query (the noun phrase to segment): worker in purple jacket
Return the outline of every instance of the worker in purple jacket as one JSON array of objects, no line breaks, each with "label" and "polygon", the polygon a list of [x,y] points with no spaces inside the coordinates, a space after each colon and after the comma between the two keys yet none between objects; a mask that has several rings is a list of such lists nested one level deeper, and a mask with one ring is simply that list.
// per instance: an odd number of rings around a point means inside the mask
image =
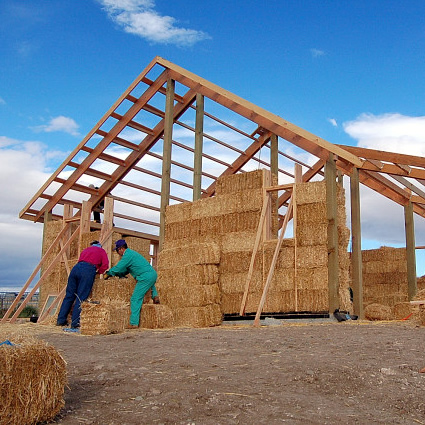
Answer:
[{"label": "worker in purple jacket", "polygon": [[92,289],[96,273],[102,274],[109,268],[109,260],[106,252],[98,241],[92,241],[89,247],[81,252],[78,263],[73,267],[68,278],[66,293],[58,315],[57,322],[57,326],[68,326],[67,317],[73,305],[71,323],[71,328],[78,328],[80,325],[80,319],[81,303],[88,298]]}]

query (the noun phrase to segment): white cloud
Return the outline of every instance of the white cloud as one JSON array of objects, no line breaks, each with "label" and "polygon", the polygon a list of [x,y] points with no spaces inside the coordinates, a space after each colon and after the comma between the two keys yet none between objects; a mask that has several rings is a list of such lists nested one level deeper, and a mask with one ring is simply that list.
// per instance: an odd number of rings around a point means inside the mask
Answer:
[{"label": "white cloud", "polygon": [[155,43],[166,44],[174,44],[182,46],[189,46],[211,37],[204,32],[180,27],[176,26],[177,22],[176,19],[170,16],[162,16],[154,10],[155,4],[154,0],[98,0],[103,6],[111,19],[123,28],[125,32],[137,35],[150,41]]},{"label": "white cloud", "polygon": [[311,51],[310,52],[313,58],[315,58],[325,55],[325,52],[322,50],[314,48],[313,48],[309,50]]},{"label": "white cloud", "polygon": [[354,120],[343,124],[344,129],[350,136],[358,141],[358,146],[367,148],[393,152],[403,153],[420,156],[425,156],[425,116],[415,117],[411,117],[396,113],[381,114],[383,115],[362,114]]},{"label": "white cloud", "polygon": [[6,101],[2,98],[0,96],[0,105],[5,105],[6,103]]},{"label": "white cloud", "polygon": [[40,259],[41,245],[42,225],[19,219],[19,213],[31,198],[44,183],[50,175],[47,160],[47,147],[42,143],[35,141],[22,141],[4,136],[0,136],[0,180],[4,183],[0,184],[0,239],[4,245],[7,241],[8,248],[0,257],[0,267],[2,271],[0,278],[0,287],[10,287],[20,290],[25,282]]},{"label": "white cloud", "polygon": [[80,135],[78,131],[79,125],[71,118],[63,116],[59,116],[52,118],[48,124],[35,127],[34,128],[35,131],[52,132],[64,132],[70,134],[74,136],[78,136]]},{"label": "white cloud", "polygon": [[339,126],[338,125],[337,121],[335,120],[337,119],[332,118],[328,118],[328,122],[329,122],[335,127]]}]

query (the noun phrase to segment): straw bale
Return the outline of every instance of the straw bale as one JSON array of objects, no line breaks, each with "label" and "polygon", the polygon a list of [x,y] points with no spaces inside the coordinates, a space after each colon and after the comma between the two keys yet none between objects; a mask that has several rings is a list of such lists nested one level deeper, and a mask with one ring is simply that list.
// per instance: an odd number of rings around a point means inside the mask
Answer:
[{"label": "straw bale", "polygon": [[82,335],[105,335],[124,332],[130,316],[130,307],[128,302],[118,301],[102,301],[98,304],[86,301],[81,304],[80,329]]},{"label": "straw bale", "polygon": [[96,301],[108,301],[106,300],[127,302],[129,301],[134,290],[136,284],[136,280],[130,276],[126,278],[110,277],[108,280],[102,279],[97,275],[95,279],[90,298]]},{"label": "straw bale", "polygon": [[[248,272],[252,256],[252,252],[248,251],[241,251],[237,252],[230,252],[221,254],[221,259],[219,267],[220,274],[228,272],[238,273],[241,272]],[[262,264],[262,254],[259,250],[255,258],[254,266],[254,270],[261,270]]]},{"label": "straw bale", "polygon": [[404,272],[399,272],[393,271],[395,272],[371,273],[363,273],[363,280],[365,283],[365,285],[403,285],[403,284],[407,285],[407,274]]},{"label": "straw bale", "polygon": [[328,262],[328,250],[326,245],[316,245],[312,246],[302,246],[297,248],[297,269],[308,268],[313,268],[327,266]]},{"label": "straw bale", "polygon": [[318,245],[326,245],[328,239],[327,228],[328,228],[327,224],[319,223],[314,224],[312,223],[302,223],[298,222],[296,229],[297,246]]},{"label": "straw bale", "polygon": [[0,345],[0,425],[19,424],[33,424],[52,420],[65,404],[63,397],[66,383],[66,363],[56,349],[41,340],[37,340],[27,336],[17,336],[8,338],[13,345]]},{"label": "straw bale", "polygon": [[221,324],[222,320],[222,313],[219,304],[214,304],[203,307],[196,307],[178,308],[173,310],[174,320],[175,326],[182,327],[206,327],[217,326]]},{"label": "straw bale", "polygon": [[170,205],[166,207],[165,217],[168,224],[179,222],[183,222],[191,219],[193,203],[191,202],[185,202],[177,204]]},{"label": "straw bale", "polygon": [[[245,290],[246,282],[248,271],[243,272],[235,273],[228,272],[222,273],[220,275],[220,288],[222,293],[231,294],[244,292]],[[263,275],[261,270],[256,270],[253,274],[251,279],[249,288],[249,292],[257,292],[263,289],[264,284],[263,279]]]},{"label": "straw bale", "polygon": [[218,264],[220,261],[220,251],[219,246],[215,243],[204,243],[198,244],[182,245],[173,249],[164,249],[160,252],[158,260],[158,269],[162,270],[179,267],[183,265],[198,264]]},{"label": "straw bale", "polygon": [[247,211],[243,212],[239,212],[212,217],[204,217],[200,223],[200,234],[203,235],[208,234],[212,236],[217,234],[221,235],[226,233],[246,231],[251,231],[256,232],[258,227],[260,215],[260,211]]},{"label": "straw bale", "polygon": [[419,308],[419,312],[418,316],[419,325],[421,326],[425,326],[425,307],[424,305],[420,305]]},{"label": "straw bale", "polygon": [[201,220],[199,219],[195,220],[189,219],[188,220],[179,222],[166,223],[165,230],[165,239],[170,240],[190,239],[197,238],[201,235]]},{"label": "straw bale", "polygon": [[165,290],[164,285],[161,289],[161,301],[163,304],[173,306],[173,308],[194,307],[201,307],[213,304],[220,304],[220,292],[217,284],[213,285],[200,285],[187,287],[182,285],[182,286],[171,289]]},{"label": "straw bale", "polygon": [[129,248],[139,253],[146,259],[150,262],[150,247],[151,245],[150,240],[142,238],[130,236],[125,236],[125,239],[127,244]]},{"label": "straw bale", "polygon": [[406,259],[406,248],[398,248],[383,246],[378,249],[366,250],[362,250],[362,261],[366,262],[373,261],[382,261],[391,262]]},{"label": "straw bale", "polygon": [[347,311],[352,311],[353,305],[351,301],[350,294],[348,287],[349,286],[345,286],[339,285],[338,295],[339,295],[340,310]]},{"label": "straw bale", "polygon": [[323,290],[328,289],[328,269],[325,265],[321,267],[297,269],[296,279],[297,289],[316,289]]},{"label": "straw bale", "polygon": [[341,246],[345,249],[347,249],[347,247],[350,241],[351,232],[349,228],[347,226],[343,225],[338,225],[337,229],[338,233],[338,242],[339,246]]},{"label": "straw bale", "polygon": [[312,289],[302,289],[298,291],[298,311],[313,312],[320,312],[329,311],[329,307],[328,290]]},{"label": "straw bale", "polygon": [[[238,293],[234,293],[230,294],[226,293],[222,293],[221,298],[221,311],[225,314],[239,314],[243,295],[242,291]],[[247,311],[248,314],[251,311]]]},{"label": "straw bale", "polygon": [[[279,254],[277,260],[276,265],[276,269],[285,269],[294,268],[295,260],[294,239],[290,238],[286,239],[283,239]],[[271,265],[274,254],[278,241],[277,239],[267,241],[263,243],[264,254],[264,266],[267,271],[269,270]]]},{"label": "straw bale", "polygon": [[155,329],[172,328],[174,325],[174,321],[173,314],[171,310],[168,306],[161,304],[144,304],[141,311],[140,324],[140,328]]},{"label": "straw bale", "polygon": [[418,285],[418,290],[416,294],[413,299],[413,300],[417,300],[420,301],[425,300],[425,288],[420,290]]},{"label": "straw bale", "polygon": [[297,205],[296,209],[297,221],[297,226],[302,227],[307,224],[314,225],[328,225],[327,212],[327,207],[326,203],[322,202],[315,202],[313,203],[303,204]]},{"label": "straw bale", "polygon": [[422,276],[417,278],[417,287],[418,293],[423,290],[424,290],[424,298],[422,299],[425,299],[425,276]]},{"label": "straw bale", "polygon": [[163,270],[163,269],[158,270],[158,277],[156,286],[158,289],[162,286],[178,287],[183,284],[187,286],[200,285],[208,285],[218,283],[219,279],[219,270],[217,265],[213,264],[198,264]]},{"label": "straw bale", "polygon": [[414,320],[413,316],[418,315],[419,311],[419,307],[416,305],[410,304],[410,302],[398,302],[400,303],[396,303],[393,307],[393,315],[396,320],[402,320],[406,318],[410,315],[410,319]]},{"label": "straw bale", "polygon": [[369,261],[363,261],[363,273],[370,273],[381,274],[387,272],[402,272],[407,273],[407,264],[405,260],[388,261],[373,260]]},{"label": "straw bale", "polygon": [[252,252],[254,247],[256,237],[256,233],[242,231],[244,232],[237,232],[227,233],[222,236],[221,241],[221,250],[222,254],[231,252],[240,251],[248,251]]},{"label": "straw bale", "polygon": [[268,171],[262,169],[246,173],[239,173],[231,175],[224,176],[219,178],[216,183],[215,191],[216,195],[220,195],[243,191],[252,189],[261,188],[264,186],[266,177],[264,176]]},{"label": "straw bale", "polygon": [[[211,243],[212,239],[211,235],[199,235],[187,238],[173,239],[168,239],[168,236],[166,232],[162,250],[163,249],[174,249],[178,248],[183,245],[188,245],[200,243]],[[214,242],[218,243],[219,237],[214,238]],[[190,227],[190,221],[185,225]]]},{"label": "straw bale", "polygon": [[89,247],[91,242],[95,240],[96,240],[100,241],[100,237],[101,231],[99,230],[95,230],[97,231],[93,231],[81,234],[81,249],[83,249]]},{"label": "straw bale", "polygon": [[364,309],[364,313],[365,319],[373,321],[378,320],[390,320],[394,317],[393,316],[391,309],[388,305],[384,305],[376,303],[374,303],[367,305]]},{"label": "straw bale", "polygon": [[295,193],[297,206],[314,203],[326,203],[326,181],[317,181],[319,182],[297,183],[295,186]]}]

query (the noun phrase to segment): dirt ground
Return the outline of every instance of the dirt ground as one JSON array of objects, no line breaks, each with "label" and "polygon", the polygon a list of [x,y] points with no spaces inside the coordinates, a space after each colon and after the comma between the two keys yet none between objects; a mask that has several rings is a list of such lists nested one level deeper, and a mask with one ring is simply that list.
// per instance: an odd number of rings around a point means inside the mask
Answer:
[{"label": "dirt ground", "polygon": [[65,407],[53,423],[66,425],[85,424],[113,425],[142,424],[286,424],[425,424],[425,373],[418,372],[425,367],[425,327],[416,327],[408,322],[383,322],[349,321],[340,323],[329,320],[279,321],[256,328],[245,322],[233,322],[216,328],[159,330],[129,330],[122,334],[103,336],[87,336],[65,332],[61,328],[32,324],[0,326],[18,326],[55,346],[67,361],[68,387],[65,392]]}]

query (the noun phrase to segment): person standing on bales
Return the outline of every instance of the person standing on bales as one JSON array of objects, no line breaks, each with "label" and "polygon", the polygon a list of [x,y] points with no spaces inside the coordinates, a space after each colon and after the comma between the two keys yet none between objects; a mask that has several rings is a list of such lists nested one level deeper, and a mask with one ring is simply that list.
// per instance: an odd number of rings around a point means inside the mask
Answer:
[{"label": "person standing on bales", "polygon": [[105,278],[112,276],[124,277],[129,273],[135,278],[137,282],[130,300],[131,315],[130,316],[130,327],[138,327],[140,320],[140,313],[143,303],[144,297],[148,290],[152,289],[152,299],[155,304],[160,304],[158,293],[155,284],[157,277],[157,273],[148,261],[139,253],[128,248],[126,241],[124,239],[116,240],[115,246],[115,250],[121,258],[117,264],[105,273]]},{"label": "person standing on bales", "polygon": [[109,268],[109,260],[106,252],[98,241],[96,240],[91,242],[89,247],[83,250],[80,255],[78,262],[72,269],[68,278],[66,290],[66,294],[63,301],[58,315],[57,322],[57,326],[68,326],[67,317],[73,305],[71,323],[71,328],[78,328],[80,325],[80,319],[81,303],[88,298],[92,289],[96,273],[102,274]]}]

